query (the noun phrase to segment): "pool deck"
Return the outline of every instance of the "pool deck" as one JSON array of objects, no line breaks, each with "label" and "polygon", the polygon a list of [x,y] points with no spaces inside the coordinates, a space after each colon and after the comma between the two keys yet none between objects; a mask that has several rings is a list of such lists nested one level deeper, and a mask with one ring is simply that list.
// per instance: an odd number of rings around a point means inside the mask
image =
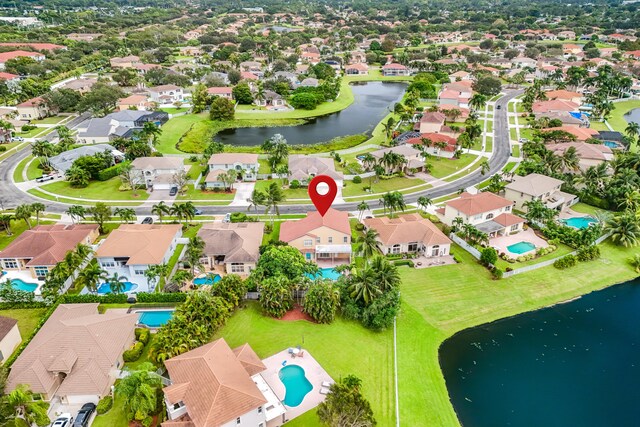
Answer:
[{"label": "pool deck", "polygon": [[[301,404],[296,407],[291,407],[284,405],[287,410],[286,415],[287,420],[293,419],[314,408],[324,401],[325,397],[320,391],[322,382],[327,382],[334,383],[334,381],[316,360],[303,347],[304,356],[292,358],[286,349],[274,355],[262,360],[267,369],[261,373],[262,376],[281,401],[285,398],[285,388],[278,375],[281,368],[283,367],[282,362],[286,360],[286,365],[296,365],[301,367],[305,370],[305,375],[314,388],[305,396]],[[267,423],[267,427],[274,427],[282,425],[282,420],[278,418]]]},{"label": "pool deck", "polygon": [[502,252],[509,254],[513,258],[514,258],[534,252],[535,251],[531,251],[520,254],[511,252],[506,248],[509,246],[524,241],[534,244],[536,248],[549,246],[547,242],[536,235],[533,229],[529,228],[513,235],[496,237],[490,240],[490,246],[494,247],[499,253]]},{"label": "pool deck", "polygon": [[41,295],[41,291],[44,281],[41,281],[32,277],[30,271],[26,270],[3,270],[7,273],[1,276],[0,275],[0,280],[4,281],[4,280],[8,279],[10,280],[19,279],[26,283],[30,283],[38,285],[35,291],[34,290],[34,295],[39,296]]},{"label": "pool deck", "polygon": [[577,212],[570,209],[566,209],[559,213],[558,219],[560,220],[573,218],[590,217],[590,215],[583,213]]}]

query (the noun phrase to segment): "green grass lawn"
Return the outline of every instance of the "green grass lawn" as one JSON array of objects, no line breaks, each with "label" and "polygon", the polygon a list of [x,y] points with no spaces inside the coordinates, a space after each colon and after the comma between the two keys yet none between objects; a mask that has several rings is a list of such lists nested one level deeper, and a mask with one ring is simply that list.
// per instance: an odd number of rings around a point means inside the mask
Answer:
[{"label": "green grass lawn", "polygon": [[[380,179],[377,183],[375,182],[371,185],[372,193],[384,193],[392,191],[400,191],[407,188],[424,184],[424,181],[416,178],[400,177],[395,177],[388,179]],[[343,188],[343,197],[366,195],[371,194],[364,191],[363,187],[368,187],[369,183],[369,179],[365,178],[361,184],[355,184],[351,181],[347,181],[347,186]]]},{"label": "green grass lawn", "polygon": [[35,125],[40,124],[57,124],[69,117],[67,116],[51,116],[53,117],[48,117],[38,120],[33,120],[32,119],[31,124]]},{"label": "green grass lawn", "polygon": [[[263,236],[262,244],[267,244],[271,242],[275,242],[279,240],[280,225],[284,221],[274,221],[271,233],[265,233]],[[269,224],[271,224],[268,216],[262,216],[260,219]]]},{"label": "green grass lawn", "polygon": [[102,415],[97,415],[94,420],[92,424],[93,427],[129,427],[129,422],[127,416],[125,412],[124,403],[124,398],[117,395],[114,401],[113,406],[110,411]]},{"label": "green grass lawn", "polygon": [[[37,308],[35,309],[12,309],[0,310],[0,316],[8,317],[17,320],[20,333],[23,340],[27,339],[35,329],[40,320],[46,312],[48,308]],[[10,355],[4,355],[5,359]]]},{"label": "green grass lawn", "polygon": [[367,75],[357,75],[351,76],[351,75],[343,77],[343,81],[351,82],[358,81],[412,81],[414,76],[383,76],[380,68],[375,68],[371,67]]},{"label": "green grass lawn", "polygon": [[610,117],[607,121],[613,128],[616,131],[624,133],[628,123],[624,117],[625,114],[631,110],[636,108],[640,108],[640,100],[631,100],[629,101],[625,101],[613,104],[615,108],[611,113]]},{"label": "green grass lawn", "polygon": [[516,141],[517,141],[517,133],[516,128],[511,128],[509,129],[510,139]]},{"label": "green grass lawn", "polygon": [[183,113],[189,111],[189,108],[185,107],[178,108],[172,107],[169,107],[165,108],[160,108],[160,110],[168,113],[169,114],[174,114]]},{"label": "green grass lawn", "polygon": [[[28,228],[24,220],[18,221],[12,221],[11,226],[11,235],[7,235],[6,231],[3,230],[0,234],[0,250],[5,248],[23,232],[28,229]],[[48,224],[52,224],[55,222],[51,221],[41,220],[40,223],[41,225]],[[31,221],[32,226],[35,225],[35,220]]]},{"label": "green grass lawn", "polygon": [[206,113],[202,113],[200,114],[189,114],[173,118],[166,122],[162,127],[162,132],[157,141],[156,149],[162,153],[167,154],[182,154],[182,151],[178,150],[176,146],[183,135],[189,130],[191,126],[206,119]]},{"label": "green grass lawn", "polygon": [[520,155],[520,146],[516,145],[513,145],[512,148],[512,156],[515,157],[519,157]]},{"label": "green grass lawn", "polygon": [[489,132],[493,132],[493,120],[489,120],[488,122],[487,120],[487,130],[485,131]]},{"label": "green grass lawn", "polygon": [[590,128],[593,129],[600,131],[609,131],[609,129],[604,122],[599,122],[593,121],[591,122],[590,123]]},{"label": "green grass lawn", "polygon": [[43,170],[39,167],[41,166],[40,162],[36,157],[27,167],[27,179],[29,180],[33,180],[41,176],[42,176]]},{"label": "green grass lawn", "polygon": [[520,137],[523,138],[528,139],[529,141],[533,140],[533,129],[529,128],[521,128],[520,131]]},{"label": "green grass lawn", "polygon": [[398,320],[398,353],[400,413],[401,425],[452,426],[460,425],[449,399],[444,379],[438,361],[438,349],[444,340],[461,330],[563,301],[637,276],[625,261],[630,255],[629,251],[607,243],[601,246],[602,252],[601,260],[581,264],[568,270],[559,270],[552,267],[547,267],[499,281],[492,280],[487,270],[477,264],[473,258],[463,250],[452,247],[456,257],[462,260],[462,264],[417,270],[401,267],[403,308]]},{"label": "green grass lawn", "polygon": [[[348,374],[355,374],[363,380],[363,393],[370,401],[379,426],[393,426],[395,408],[393,386],[393,346],[391,330],[380,333],[369,332],[358,323],[337,318],[331,325],[314,324],[303,320],[290,322],[281,321],[266,317],[261,314],[257,303],[249,302],[245,308],[237,311],[223,328],[216,334],[216,338],[223,336],[232,348],[248,342],[260,357],[264,358],[291,347],[299,344],[336,380]],[[302,417],[293,420],[286,425],[299,426],[319,426],[314,410]]]},{"label": "green grass lawn", "polygon": [[596,207],[580,202],[577,203],[570,207],[570,209],[576,212],[592,215],[592,216],[596,214],[596,212],[607,212],[604,210]]},{"label": "green grass lawn", "polygon": [[132,191],[119,191],[122,181],[118,176],[105,181],[92,181],[86,188],[74,188],[70,186],[69,182],[65,181],[59,181],[44,185],[40,189],[63,196],[89,199],[101,201],[120,200],[146,200],[150,195],[144,190],[137,190],[137,197],[134,196]]},{"label": "green grass lawn", "polygon": [[16,132],[16,135],[25,138],[31,138],[36,136],[36,135],[40,137],[44,136],[53,131],[54,129],[53,127],[49,128],[37,127],[37,128],[30,130],[26,132],[22,132],[20,131]]},{"label": "green grass lawn", "polygon": [[281,179],[275,180],[271,179],[269,180],[260,180],[256,182],[255,189],[261,191],[266,191],[272,182],[276,182],[283,190],[285,196],[287,200],[292,199],[303,199],[308,200],[309,198],[307,187],[302,187],[294,189],[288,188],[284,189],[284,186]]},{"label": "green grass lawn", "polygon": [[32,156],[28,156],[19,162],[14,170],[13,177],[13,181],[17,183],[23,182],[25,181],[23,178],[22,173],[25,167],[30,160],[31,162]]},{"label": "green grass lawn", "polygon": [[504,172],[508,172],[510,171],[516,166],[517,162],[510,162],[506,164],[502,171]]},{"label": "green grass lawn", "polygon": [[492,152],[493,144],[493,138],[488,136],[486,139],[485,151],[488,152]]},{"label": "green grass lawn", "polygon": [[223,201],[229,201],[234,199],[234,193],[220,192],[216,193],[212,191],[202,191],[198,188],[194,189],[192,185],[188,185],[188,189],[185,194],[177,196],[177,200],[200,200]]},{"label": "green grass lawn", "polygon": [[437,178],[442,178],[459,171],[473,162],[477,156],[472,154],[465,153],[460,156],[460,159],[455,159],[437,158],[431,161],[432,168],[430,174]]}]

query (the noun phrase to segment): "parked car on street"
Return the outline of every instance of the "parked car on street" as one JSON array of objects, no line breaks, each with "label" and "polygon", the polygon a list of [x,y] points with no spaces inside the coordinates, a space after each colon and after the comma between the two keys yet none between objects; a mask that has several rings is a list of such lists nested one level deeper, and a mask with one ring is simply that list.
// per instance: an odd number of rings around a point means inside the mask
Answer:
[{"label": "parked car on street", "polygon": [[146,217],[142,220],[141,224],[153,224],[153,218],[151,217]]},{"label": "parked car on street", "polygon": [[177,186],[173,186],[170,188],[169,195],[171,196],[175,196],[177,194],[178,188]]},{"label": "parked car on street", "polygon": [[228,213],[226,214],[225,215],[225,216],[222,221],[223,223],[227,223],[231,222],[231,215],[232,214]]},{"label": "parked car on street", "polygon": [[82,407],[76,416],[75,420],[73,423],[73,427],[87,427],[90,419],[92,415],[96,408],[96,405],[93,403],[85,403]]},{"label": "parked car on street", "polygon": [[15,136],[11,138],[13,140],[11,141],[18,142],[24,142],[24,138],[19,136]]},{"label": "parked car on street", "polygon": [[196,216],[197,215],[202,215],[203,211],[202,213],[202,210],[196,208],[194,212]]}]

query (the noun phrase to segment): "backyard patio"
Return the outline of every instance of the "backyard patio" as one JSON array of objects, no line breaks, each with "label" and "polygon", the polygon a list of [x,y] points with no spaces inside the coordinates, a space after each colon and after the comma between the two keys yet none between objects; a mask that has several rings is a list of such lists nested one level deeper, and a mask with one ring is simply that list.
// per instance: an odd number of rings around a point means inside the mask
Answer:
[{"label": "backyard patio", "polygon": [[[504,252],[514,259],[524,254],[530,253],[536,249],[542,247],[547,247],[548,245],[547,241],[536,235],[533,229],[530,228],[515,234],[496,237],[490,240],[490,246],[495,248],[500,253]],[[527,242],[535,246],[535,248],[525,251],[513,247],[522,242]]]},{"label": "backyard patio", "polygon": [[[286,392],[286,388],[279,376],[281,369],[286,366],[300,366],[304,371],[305,378],[312,384],[312,389],[304,397],[301,403],[297,406],[293,407],[285,405],[287,410],[285,416],[287,421],[297,417],[319,405],[325,399],[325,395],[320,393],[323,388],[323,383],[333,383],[334,381],[316,360],[303,348],[297,349],[291,349],[299,354],[295,358],[289,352],[289,350],[284,350],[261,361],[268,368],[260,374],[280,400],[284,403]],[[282,419],[275,419],[267,423],[267,427],[273,427],[282,425]]]}]

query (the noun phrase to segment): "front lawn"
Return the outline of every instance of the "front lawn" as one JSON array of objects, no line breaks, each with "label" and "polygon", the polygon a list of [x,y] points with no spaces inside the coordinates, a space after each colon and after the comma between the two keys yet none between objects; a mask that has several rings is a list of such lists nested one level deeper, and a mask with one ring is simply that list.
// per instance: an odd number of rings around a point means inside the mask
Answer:
[{"label": "front lawn", "polygon": [[226,201],[233,200],[235,195],[234,193],[223,192],[203,191],[198,188],[194,188],[190,183],[187,187],[189,189],[183,194],[178,196],[176,200],[201,200]]},{"label": "front lawn", "polygon": [[129,427],[129,421],[124,408],[124,397],[117,394],[112,407],[107,413],[101,415],[97,415],[92,423],[92,427]]},{"label": "front lawn", "polygon": [[277,179],[275,180],[272,179],[268,180],[258,180],[254,189],[265,192],[272,182],[276,182],[283,190],[286,200],[295,199],[303,199],[308,200],[309,198],[307,187],[300,187],[295,189],[287,188],[285,190],[283,183],[281,179]]},{"label": "front lawn", "polygon": [[[281,321],[263,316],[257,303],[248,301],[246,308],[238,310],[221,330],[216,334],[215,338],[223,337],[232,348],[236,347],[248,342],[262,359],[293,346],[300,345],[336,380],[353,373],[363,380],[363,392],[370,402],[379,426],[390,426],[394,424],[394,416],[395,410],[393,384],[393,335],[391,330],[380,333],[375,333],[365,329],[357,322],[343,320],[340,316],[330,325],[314,324],[303,320],[297,321]],[[294,426],[319,426],[314,410],[307,414],[286,424]]]},{"label": "front lawn", "polygon": [[457,159],[435,158],[429,162],[432,167],[430,174],[436,178],[442,178],[457,172],[469,165],[478,157],[474,154],[464,153]]},{"label": "front lawn", "polygon": [[158,138],[155,148],[160,152],[166,154],[182,154],[182,151],[177,149],[177,145],[180,139],[190,128],[194,124],[203,121],[207,116],[205,112],[200,114],[188,114],[172,118],[161,127],[162,133]]},{"label": "front lawn", "polygon": [[63,196],[78,198],[89,199],[97,201],[112,200],[145,200],[150,196],[147,192],[141,189],[137,191],[137,197],[134,196],[132,191],[120,191],[119,189],[122,184],[120,177],[115,177],[105,181],[91,181],[87,187],[83,188],[73,188],[68,181],[59,181],[44,185],[40,187],[43,190]]},{"label": "front lawn", "polygon": [[[400,191],[407,188],[425,184],[423,180],[415,178],[401,177],[395,177],[388,179],[379,179],[378,182],[372,182],[371,189],[371,193],[364,191],[364,188],[369,186],[370,178],[364,178],[360,184],[355,184],[351,181],[346,181],[347,185],[343,188],[342,193],[344,197],[357,196],[396,191]],[[372,181],[376,181],[374,177]]]},{"label": "front lawn", "polygon": [[47,117],[42,119],[36,120],[31,120],[30,124],[34,125],[41,124],[46,124],[50,125],[57,124],[64,120],[68,118],[68,116],[50,116],[52,117]]}]

